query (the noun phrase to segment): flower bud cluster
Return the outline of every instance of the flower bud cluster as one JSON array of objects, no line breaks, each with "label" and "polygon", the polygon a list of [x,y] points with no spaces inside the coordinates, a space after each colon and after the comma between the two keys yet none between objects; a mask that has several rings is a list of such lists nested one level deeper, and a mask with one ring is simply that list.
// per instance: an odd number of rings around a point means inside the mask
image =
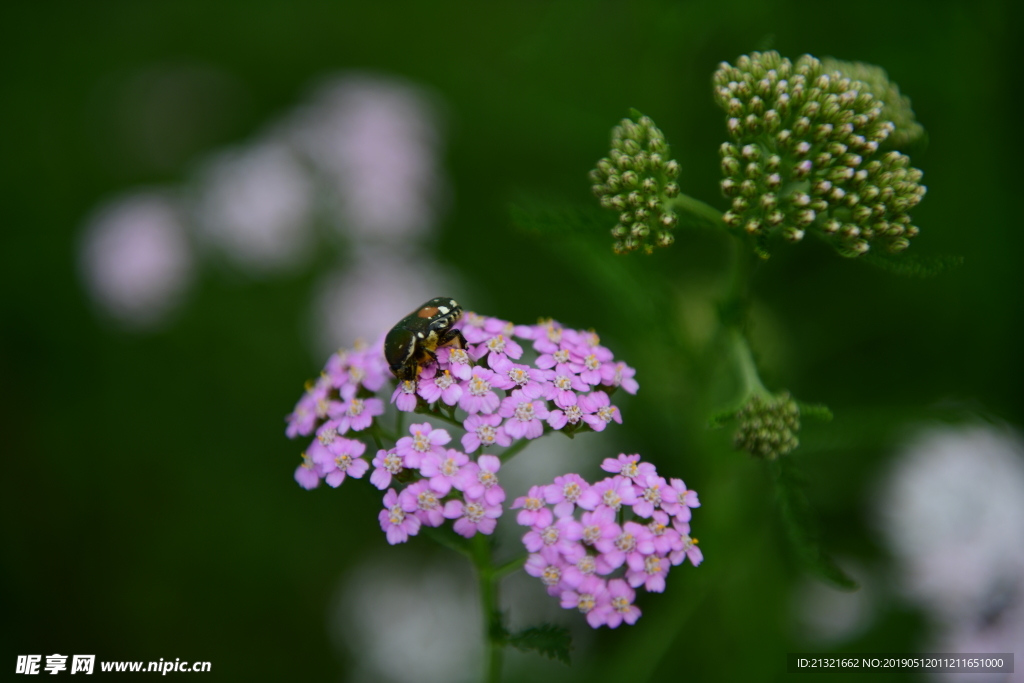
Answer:
[{"label": "flower bud cluster", "polygon": [[519,509],[517,523],[531,528],[521,539],[530,554],[525,571],[541,580],[550,595],[560,599],[563,608],[580,610],[594,629],[604,625],[615,628],[623,622],[634,624],[641,612],[633,603],[636,589],[642,586],[649,592],[664,592],[667,571],[687,559],[696,567],[704,558],[690,532],[691,508],[699,507],[698,495],[679,479],[664,480],[651,463],[641,462],[639,455],[622,455],[604,460],[601,468],[613,475],[592,485],[575,473],[556,477],[552,484],[532,487],[526,495],[515,500],[511,509]]},{"label": "flower bud cluster", "polygon": [[765,397],[758,395],[752,396],[736,415],[740,424],[734,436],[734,444],[737,449],[744,450],[757,457],[773,460],[794,450],[799,445],[798,434],[800,427],[800,413],[798,405],[786,391],[775,396]]},{"label": "flower bud cluster", "polygon": [[867,90],[884,102],[881,118],[893,123],[894,129],[882,146],[902,148],[919,140],[924,134],[924,128],[916,119],[909,97],[901,93],[898,85],[890,80],[885,70],[878,66],[860,62],[848,62],[825,57],[822,61],[823,68],[828,72],[840,71],[845,77],[867,84]]},{"label": "flower bud cluster", "polygon": [[669,148],[664,136],[649,117],[640,116],[636,122],[627,118],[612,129],[610,156],[599,160],[595,169],[590,172],[593,189],[602,207],[617,212],[619,219],[612,231],[614,251],[619,254],[640,250],[648,254],[652,253],[655,246],[668,247],[674,240],[673,231],[679,219],[669,206],[669,201],[681,192],[675,181],[680,169],[678,162],[669,158]]},{"label": "flower bud cluster", "polygon": [[[437,362],[424,367],[415,380],[398,381],[390,397],[397,410],[433,415],[463,427],[462,450],[447,448],[452,435],[427,423],[412,425],[408,436],[395,435],[395,447],[377,450],[370,481],[382,491],[395,483],[404,489],[388,488],[379,520],[391,543],[403,542],[423,525],[438,526],[446,519],[455,519],[454,530],[463,536],[493,532],[505,494],[497,484],[498,456],[469,454],[497,446],[510,447],[518,439],[534,439],[551,432],[603,431],[610,422],[622,423],[621,413],[609,397],[620,387],[630,394],[638,390],[634,369],[616,360],[594,332],[565,328],[553,320],[522,326],[469,312],[456,324],[468,344],[466,349],[450,346],[437,349]],[[385,403],[378,396],[391,376],[383,352],[383,338],[375,344],[337,352],[330,357],[319,379],[310,383],[287,421],[286,435],[291,438],[316,434],[295,472],[295,481],[308,490],[317,487],[321,479],[336,488],[349,476],[360,479],[371,467],[363,458],[367,433],[379,438],[385,434],[375,419],[384,413]],[[520,363],[525,351],[515,338],[531,342],[535,357],[530,364]]]},{"label": "flower bud cluster", "polygon": [[819,60],[807,54],[794,63],[775,52],[756,53],[738,58],[736,66],[723,62],[713,77],[715,100],[726,112],[730,141],[721,145],[722,193],[731,200],[731,208],[722,216],[728,226],[755,236],[759,255],[766,256],[767,236],[778,232],[791,241],[800,241],[808,230],[816,230],[830,240],[844,256],[862,255],[875,243],[895,252],[905,249],[918,232],[908,213],[925,195],[921,171],[911,167],[909,157],[894,151],[883,152],[880,147],[898,128],[884,117],[887,92],[874,92],[870,84],[824,66]]}]

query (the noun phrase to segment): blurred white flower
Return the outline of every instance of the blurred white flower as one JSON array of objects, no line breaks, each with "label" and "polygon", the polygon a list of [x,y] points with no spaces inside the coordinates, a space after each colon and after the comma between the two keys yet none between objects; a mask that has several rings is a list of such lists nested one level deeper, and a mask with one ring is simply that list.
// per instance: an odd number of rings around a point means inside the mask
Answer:
[{"label": "blurred white flower", "polygon": [[373,238],[389,240],[404,240],[423,233],[434,224],[447,196],[447,187],[438,165],[439,136],[436,111],[427,97],[420,89],[395,79],[354,73],[329,81],[313,95],[311,103],[297,113],[291,125],[295,144],[326,177],[328,196],[337,209],[339,227],[356,239]]},{"label": "blurred white flower", "polygon": [[[929,613],[939,627],[929,652],[1011,652],[1024,642],[1024,481],[1024,445],[1015,433],[990,426],[938,427],[925,432],[910,443],[898,459],[881,490],[878,503],[879,523],[900,571],[902,594]],[[971,674],[940,674],[936,680],[975,680]],[[1023,672],[1008,680],[1023,680]]]},{"label": "blurred white flower", "polygon": [[343,580],[330,616],[329,633],[335,645],[348,650],[355,665],[348,680],[398,683],[444,683],[475,680],[478,675],[482,653],[482,631],[474,576],[468,563],[458,557],[427,563],[410,548],[389,548],[387,555],[365,561]]},{"label": "blurred white flower", "polygon": [[137,327],[153,327],[161,324],[178,303],[193,279],[193,256],[177,204],[166,194],[154,191],[136,193],[121,197],[101,206],[87,222],[80,246],[79,263],[85,285],[94,300],[104,311],[125,324]]},{"label": "blurred white flower", "polygon": [[259,272],[283,269],[296,265],[307,255],[311,246],[313,195],[309,174],[286,144],[264,140],[222,153],[209,162],[201,174],[195,216],[201,238],[214,246],[240,265]]},{"label": "blurred white flower", "polygon": [[343,346],[351,346],[357,338],[372,342],[389,331],[395,324],[425,301],[436,296],[451,296],[458,299],[458,286],[428,255],[404,255],[398,252],[361,249],[356,251],[354,261],[346,268],[328,274],[319,284],[314,295],[312,314],[313,336],[318,354],[329,353]]},{"label": "blurred white flower", "polygon": [[875,613],[874,586],[866,572],[853,559],[839,558],[842,568],[861,585],[857,591],[842,590],[815,578],[805,577],[793,593],[795,614],[799,636],[811,642],[823,644],[835,644],[852,639],[864,632],[870,625]]}]

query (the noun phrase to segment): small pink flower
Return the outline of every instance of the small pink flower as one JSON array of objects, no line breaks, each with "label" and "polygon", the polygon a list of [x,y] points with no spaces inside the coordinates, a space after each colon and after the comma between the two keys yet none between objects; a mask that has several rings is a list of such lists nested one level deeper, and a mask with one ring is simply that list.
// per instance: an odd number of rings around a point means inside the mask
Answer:
[{"label": "small pink flower", "polygon": [[551,524],[553,519],[552,513],[544,504],[545,491],[543,486],[532,486],[527,495],[514,500],[511,509],[524,508],[517,514],[517,523],[524,526],[536,526],[545,527]]},{"label": "small pink flower", "polygon": [[455,532],[467,538],[474,536],[477,532],[487,535],[492,534],[497,524],[497,518],[501,516],[502,510],[501,505],[489,505],[482,499],[467,498],[464,502],[457,499],[446,502],[444,513],[447,518],[456,520],[453,526]]},{"label": "small pink flower", "polygon": [[390,402],[394,404],[399,411],[408,412],[413,412],[417,405],[417,382],[414,380],[404,380],[399,382],[392,395]]},{"label": "small pink flower", "polygon": [[590,487],[589,483],[577,474],[567,474],[555,478],[554,483],[545,488],[545,499],[547,503],[554,505],[554,514],[558,517],[565,517],[573,514],[577,502],[584,491]]},{"label": "small pink flower", "polygon": [[407,541],[409,536],[417,535],[421,523],[415,515],[408,515],[399,502],[399,497],[394,489],[389,489],[385,495],[383,501],[385,507],[379,514],[379,520],[382,530],[386,532],[388,543],[393,545]]},{"label": "small pink flower", "polygon": [[618,362],[613,364],[609,363],[603,364],[601,368],[602,384],[615,387],[620,387],[628,393],[632,394],[636,394],[639,387],[637,382],[634,378],[636,371],[622,362]]},{"label": "small pink flower", "polygon": [[443,445],[452,440],[448,432],[442,429],[434,429],[431,424],[426,422],[419,424],[412,424],[409,429],[411,436],[399,439],[396,445],[396,452],[404,458],[405,466],[411,468],[419,468],[423,456],[428,453],[433,453],[439,456],[444,454]]},{"label": "small pink flower", "polygon": [[506,493],[499,484],[497,474],[501,466],[500,460],[497,456],[489,455],[481,455],[476,463],[470,463],[466,467],[466,484],[464,490],[467,498],[477,499],[481,498],[489,505],[499,505],[506,499]]},{"label": "small pink flower", "polygon": [[544,401],[530,399],[522,389],[515,389],[512,394],[501,402],[498,412],[500,416],[508,418],[504,424],[505,432],[515,439],[523,438],[532,439],[542,436],[544,427],[541,420],[548,417],[548,410]]},{"label": "small pink flower", "polygon": [[326,482],[332,487],[336,488],[343,482],[347,475],[360,479],[369,467],[368,463],[359,457],[365,452],[366,447],[364,443],[354,440],[338,438],[328,447],[331,457],[322,463],[322,470],[325,475]]},{"label": "small pink flower", "polygon": [[692,538],[688,535],[681,535],[682,545],[681,549],[673,552],[670,556],[671,563],[674,565],[680,565],[685,559],[689,559],[691,563],[694,567],[699,566],[703,560],[703,553],[697,545],[698,541]]},{"label": "small pink flower", "polygon": [[606,613],[606,624],[612,629],[616,628],[624,621],[630,625],[634,624],[641,615],[639,608],[632,604],[635,599],[635,591],[631,588],[621,579],[613,579],[608,582],[608,595],[610,599],[609,605],[611,609]]},{"label": "small pink flower", "polygon": [[421,480],[410,485],[399,495],[398,500],[401,507],[406,513],[412,513],[424,524],[431,527],[438,527],[444,522],[444,509],[436,492],[432,490],[426,480]]},{"label": "small pink flower", "polygon": [[472,453],[479,447],[485,447],[493,445],[510,446],[512,439],[501,426],[502,420],[500,415],[492,413],[488,415],[469,415],[463,424],[466,433],[462,438],[462,444],[466,453]]},{"label": "small pink flower", "polygon": [[611,508],[604,506],[599,506],[595,511],[583,513],[581,520],[583,531],[582,539],[583,543],[593,546],[602,541],[611,541],[622,533],[622,529],[616,522],[615,512]]},{"label": "small pink flower", "polygon": [[665,478],[652,474],[638,476],[636,480],[636,490],[639,501],[633,505],[633,511],[640,517],[649,518],[656,509],[663,509],[671,515],[679,508],[677,491],[666,482]]},{"label": "small pink flower", "polygon": [[370,426],[374,417],[384,413],[384,404],[380,399],[372,398],[363,399],[357,398],[351,398],[341,405],[345,409],[338,415],[331,415],[338,418],[338,432],[344,434],[351,428],[354,431],[360,431]]},{"label": "small pink flower", "polygon": [[595,510],[599,505],[603,505],[617,512],[622,505],[631,506],[637,502],[636,493],[629,479],[621,476],[615,476],[603,480],[595,484],[581,495],[577,505],[585,510]]},{"label": "small pink flower", "polygon": [[493,390],[490,381],[495,376],[491,370],[478,366],[473,366],[471,378],[463,386],[463,393],[458,406],[468,414],[482,413],[489,414],[497,410],[500,404],[500,399]]},{"label": "small pink flower", "polygon": [[294,475],[295,480],[299,485],[308,490],[314,489],[319,485],[320,475],[320,469],[309,457],[306,453],[302,454],[303,461],[296,469]]},{"label": "small pink flower", "polygon": [[582,422],[585,416],[579,405],[570,405],[563,410],[557,409],[549,411],[547,422],[552,429],[559,430],[568,425],[576,426]]},{"label": "small pink flower", "polygon": [[668,557],[654,554],[645,555],[631,554],[627,560],[629,568],[626,574],[626,579],[633,588],[643,585],[648,592],[664,592],[665,586],[665,578],[671,565]]},{"label": "small pink flower", "polygon": [[574,563],[586,551],[578,542],[582,537],[582,525],[571,517],[563,517],[543,528],[535,526],[523,536],[523,542],[528,552],[536,552],[545,546],[553,547],[569,561]]},{"label": "small pink flower", "polygon": [[420,374],[418,392],[429,404],[441,400],[447,405],[452,406],[457,404],[464,391],[448,368],[438,372],[436,365],[432,364]]},{"label": "small pink flower", "polygon": [[[564,583],[566,568],[571,567],[554,548],[545,546],[537,553],[531,554],[524,565],[525,573],[540,579],[545,586],[549,595],[556,597],[560,596],[562,592],[579,586],[582,581],[582,576],[578,581],[574,581],[575,585],[568,585]],[[574,573],[574,578],[579,572]]]},{"label": "small pink flower", "polygon": [[607,622],[607,615],[601,607],[610,602],[607,587],[603,579],[593,576],[588,576],[577,589],[565,591],[561,594],[561,606],[566,609],[577,609],[587,616],[588,624],[593,628],[597,628]]},{"label": "small pink flower", "polygon": [[595,547],[601,552],[605,561],[613,568],[617,568],[621,566],[628,560],[652,554],[654,550],[653,540],[649,530],[645,527],[634,522],[626,522],[622,528],[622,532],[613,539],[602,539],[595,543]]},{"label": "small pink flower", "polygon": [[646,525],[651,533],[656,555],[668,556],[672,551],[680,549],[682,545],[680,534],[676,529],[670,526],[670,518],[668,514],[663,511],[655,511],[652,516],[652,520]]},{"label": "small pink flower", "polygon": [[622,424],[622,417],[617,407],[610,404],[608,394],[603,391],[595,391],[579,398],[579,405],[584,413],[583,420],[595,431],[603,431],[606,425],[613,420],[618,423]]},{"label": "small pink flower", "polygon": [[605,471],[620,475],[635,480],[642,475],[655,474],[656,470],[653,464],[640,461],[641,456],[637,454],[629,455],[621,454],[615,459],[607,458],[601,463],[601,468]]},{"label": "small pink flower", "polygon": [[442,367],[446,367],[454,377],[460,380],[467,380],[471,378],[472,374],[472,365],[471,360],[468,354],[465,350],[451,347],[443,347],[437,351],[438,360]]},{"label": "small pink flower", "polygon": [[404,468],[404,460],[402,456],[397,454],[393,449],[389,451],[380,449],[372,462],[375,469],[369,481],[379,489],[383,490],[389,486],[393,477],[401,472]]},{"label": "small pink flower", "polygon": [[579,376],[571,372],[563,373],[556,370],[553,378],[551,382],[552,389],[551,394],[556,406],[562,409],[577,405],[578,399],[576,392],[587,392],[590,388]]},{"label": "small pink flower", "polygon": [[440,495],[445,497],[453,487],[459,490],[464,490],[466,482],[467,474],[476,474],[471,470],[466,470],[470,460],[468,455],[453,449],[449,449],[442,455],[430,453],[421,458],[420,473],[425,477],[429,479],[430,487]]}]

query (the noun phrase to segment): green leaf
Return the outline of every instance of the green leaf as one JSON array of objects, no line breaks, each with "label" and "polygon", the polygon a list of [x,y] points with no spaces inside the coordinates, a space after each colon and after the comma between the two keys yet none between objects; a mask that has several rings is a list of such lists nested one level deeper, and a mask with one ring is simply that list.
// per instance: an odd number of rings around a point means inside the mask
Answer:
[{"label": "green leaf", "polygon": [[948,255],[896,254],[873,251],[859,257],[860,261],[897,275],[922,278],[933,277],[951,271],[963,265],[964,260],[962,256]]},{"label": "green leaf", "polygon": [[522,230],[547,235],[571,235],[586,234],[591,236],[598,235],[607,238],[610,246],[610,231],[615,222],[615,215],[595,205],[579,205],[545,202],[536,198],[524,197],[510,204],[509,209],[513,224]]},{"label": "green leaf", "polygon": [[804,492],[806,479],[790,457],[783,457],[776,460],[773,468],[776,476],[777,492],[781,516],[794,550],[801,562],[824,579],[845,590],[855,590],[859,588],[858,584],[844,572],[832,558],[825,553],[819,544],[817,530],[812,510]]},{"label": "green leaf", "polygon": [[507,636],[506,644],[522,651],[535,651],[551,659],[555,659],[567,665],[571,664],[570,653],[572,646],[571,635],[566,628],[550,624],[546,624],[538,627],[532,627]]},{"label": "green leaf", "polygon": [[832,412],[825,404],[809,404],[797,401],[801,417],[810,417],[815,418],[824,422],[830,422],[834,417]]}]

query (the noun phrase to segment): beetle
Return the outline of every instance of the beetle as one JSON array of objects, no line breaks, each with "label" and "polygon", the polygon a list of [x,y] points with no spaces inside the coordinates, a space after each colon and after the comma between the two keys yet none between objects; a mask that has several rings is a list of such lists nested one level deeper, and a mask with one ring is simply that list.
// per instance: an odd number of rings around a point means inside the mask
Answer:
[{"label": "beetle", "polygon": [[466,340],[460,331],[451,327],[462,317],[463,308],[451,297],[436,297],[426,302],[396,324],[387,334],[384,344],[384,355],[392,373],[400,380],[415,380],[423,366],[437,359],[435,352],[437,348],[456,342],[459,348],[466,348]]}]

